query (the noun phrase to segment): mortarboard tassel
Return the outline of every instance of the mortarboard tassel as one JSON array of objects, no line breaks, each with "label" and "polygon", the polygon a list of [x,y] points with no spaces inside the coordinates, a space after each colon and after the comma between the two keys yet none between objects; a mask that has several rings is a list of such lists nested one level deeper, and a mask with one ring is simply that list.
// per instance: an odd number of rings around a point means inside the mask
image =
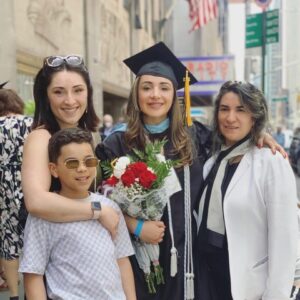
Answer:
[{"label": "mortarboard tassel", "polygon": [[186,70],[186,75],[184,79],[185,82],[184,91],[185,108],[186,112],[186,119],[187,125],[188,127],[192,126],[192,122],[190,110],[191,104],[190,95],[190,91],[189,86],[190,78],[188,74],[188,70]]}]

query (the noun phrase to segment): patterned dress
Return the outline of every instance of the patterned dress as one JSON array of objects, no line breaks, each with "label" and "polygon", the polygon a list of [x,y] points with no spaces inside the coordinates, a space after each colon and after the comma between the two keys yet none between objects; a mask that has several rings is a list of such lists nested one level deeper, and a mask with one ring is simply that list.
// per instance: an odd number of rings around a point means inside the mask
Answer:
[{"label": "patterned dress", "polygon": [[25,224],[27,213],[25,208],[23,195],[21,187],[21,165],[24,141],[29,133],[32,119],[28,117],[20,115],[13,115],[15,116],[0,117],[0,257],[9,260],[18,258],[23,246],[23,231]]}]

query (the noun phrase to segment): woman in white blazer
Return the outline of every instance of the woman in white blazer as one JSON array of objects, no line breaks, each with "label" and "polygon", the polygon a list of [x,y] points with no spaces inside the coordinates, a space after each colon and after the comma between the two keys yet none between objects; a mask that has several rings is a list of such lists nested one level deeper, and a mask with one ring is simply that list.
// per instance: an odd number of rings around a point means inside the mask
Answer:
[{"label": "woman in white blazer", "polygon": [[204,279],[198,290],[196,299],[200,300],[261,300],[282,300],[289,299],[292,287],[295,270],[297,244],[297,198],[295,178],[288,161],[279,154],[273,155],[269,149],[258,149],[255,145],[259,136],[264,128],[268,119],[266,102],[264,96],[256,87],[249,83],[235,82],[225,82],[221,88],[215,103],[214,120],[214,145],[215,153],[206,163],[204,167],[204,175],[205,181],[201,197],[198,214],[198,231],[196,249],[200,278]]}]

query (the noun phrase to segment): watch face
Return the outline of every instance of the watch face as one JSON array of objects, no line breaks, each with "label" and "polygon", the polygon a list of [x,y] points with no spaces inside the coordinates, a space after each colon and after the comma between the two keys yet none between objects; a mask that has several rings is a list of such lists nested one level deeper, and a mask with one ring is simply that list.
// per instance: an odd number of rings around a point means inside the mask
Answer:
[{"label": "watch face", "polygon": [[92,202],[92,209],[95,210],[101,210],[101,203],[99,202]]}]

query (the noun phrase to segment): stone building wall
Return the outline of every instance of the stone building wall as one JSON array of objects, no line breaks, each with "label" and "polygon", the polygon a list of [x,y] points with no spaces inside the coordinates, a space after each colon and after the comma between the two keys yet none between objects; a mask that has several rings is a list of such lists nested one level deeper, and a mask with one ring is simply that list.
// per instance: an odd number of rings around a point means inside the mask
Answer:
[{"label": "stone building wall", "polygon": [[[9,87],[15,88],[25,101],[32,100],[32,89],[35,75],[42,66],[44,56],[56,55],[77,54],[83,56],[90,72],[94,90],[94,100],[97,112],[101,116],[105,113],[110,113],[118,117],[126,103],[131,83],[130,73],[122,61],[130,55],[154,43],[151,31],[147,31],[143,28],[135,28],[132,21],[134,16],[125,4],[127,2],[131,5],[138,2],[140,9],[144,7],[147,0],[135,1],[113,0],[21,0],[1,0],[2,6],[0,12],[0,81],[10,80]],[[151,24],[151,13],[147,23]]]}]

